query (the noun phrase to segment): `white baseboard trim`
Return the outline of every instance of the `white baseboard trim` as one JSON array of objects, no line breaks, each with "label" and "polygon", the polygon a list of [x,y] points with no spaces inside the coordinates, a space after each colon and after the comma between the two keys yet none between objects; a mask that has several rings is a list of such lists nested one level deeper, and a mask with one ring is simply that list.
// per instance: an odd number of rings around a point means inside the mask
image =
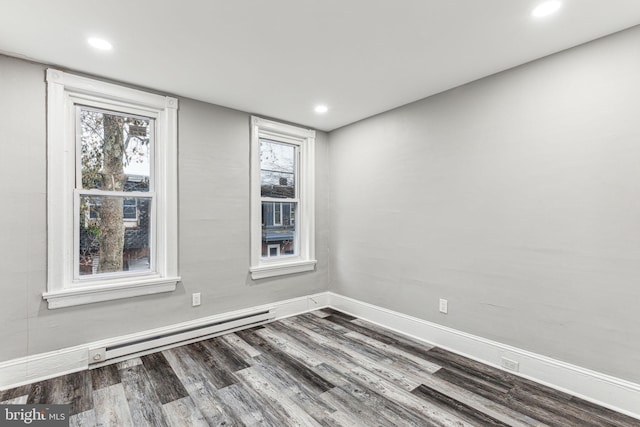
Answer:
[{"label": "white baseboard trim", "polygon": [[[275,320],[289,317],[328,306],[329,296],[327,292],[305,296],[207,317],[168,326],[98,341],[59,350],[11,360],[0,363],[0,391],[39,381],[87,369],[89,368],[89,350],[113,345],[118,343],[142,339],[163,334],[169,334],[189,328],[197,327],[215,322],[242,316],[265,310],[275,310]],[[125,359],[185,344],[182,340],[181,342],[121,358]],[[215,336],[215,334],[194,338],[188,342],[193,342]],[[110,361],[105,364],[117,362],[119,359]]]},{"label": "white baseboard trim", "polygon": [[0,364],[0,390],[3,390],[38,381],[83,370],[88,368],[88,349],[80,346],[78,346],[11,360]]},{"label": "white baseboard trim", "polygon": [[[417,318],[330,292],[324,292],[216,315],[155,329],[12,360],[0,363],[0,391],[82,370],[89,369],[89,349],[108,346],[115,343],[153,336],[163,332],[168,333],[248,314],[253,312],[272,309],[276,312],[275,319],[282,319],[325,307],[331,307],[411,337],[501,369],[501,356],[519,362],[520,370],[517,374],[526,378],[639,419],[640,415],[640,385],[527,351],[449,328]],[[183,344],[179,343],[140,353],[145,354]],[[189,342],[211,337],[211,335],[194,339]]]},{"label": "white baseboard trim", "polygon": [[329,297],[329,306],[362,319],[411,337],[501,369],[501,358],[506,357],[519,363],[519,372],[506,371],[523,377],[636,418],[640,419],[640,385],[524,350],[469,334],[397,312],[330,292]]}]

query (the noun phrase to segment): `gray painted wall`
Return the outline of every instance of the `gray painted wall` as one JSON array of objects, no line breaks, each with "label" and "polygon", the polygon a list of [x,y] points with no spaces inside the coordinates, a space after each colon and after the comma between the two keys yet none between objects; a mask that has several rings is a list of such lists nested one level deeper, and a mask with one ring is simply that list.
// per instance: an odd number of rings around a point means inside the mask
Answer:
[{"label": "gray painted wall", "polygon": [[[184,281],[177,292],[50,311],[40,297],[46,286],[46,124],[44,66],[0,56],[0,197],[4,208],[0,210],[0,361],[44,352],[232,310],[331,289],[345,295],[640,383],[640,318],[637,306],[640,299],[640,200],[640,119],[640,50],[639,27],[482,80],[330,133],[317,135],[317,272],[258,282],[249,280],[249,114],[187,99],[179,100],[180,271]],[[439,297],[449,298],[450,315],[436,312]],[[190,293],[202,292],[202,307],[190,308]]]},{"label": "gray painted wall", "polygon": [[[331,254],[330,291],[632,381],[640,381],[640,60],[640,26],[588,44],[455,89],[331,132]],[[449,315],[438,313],[438,298],[449,299]]]},{"label": "gray painted wall", "polygon": [[[180,271],[183,281],[176,292],[49,311],[41,296],[46,288],[46,89],[44,78],[45,66],[0,55],[0,198],[3,207],[0,212],[0,362],[106,338],[172,324],[197,318],[327,290],[328,256],[328,136],[320,131],[317,135],[317,157],[316,254],[319,262],[316,272],[254,282],[249,279],[249,114],[187,99],[180,99],[179,128]],[[202,306],[191,308],[190,294],[201,291]]]}]

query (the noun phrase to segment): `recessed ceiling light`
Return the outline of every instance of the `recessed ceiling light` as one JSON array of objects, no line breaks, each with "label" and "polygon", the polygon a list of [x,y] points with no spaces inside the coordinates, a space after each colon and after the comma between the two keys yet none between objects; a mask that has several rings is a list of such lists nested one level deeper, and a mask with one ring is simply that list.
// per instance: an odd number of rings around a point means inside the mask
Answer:
[{"label": "recessed ceiling light", "polygon": [[112,44],[107,41],[103,39],[99,38],[88,38],[88,43],[93,47],[97,49],[104,50],[111,50],[112,48]]},{"label": "recessed ceiling light", "polygon": [[532,16],[537,17],[543,17],[554,13],[559,10],[562,4],[560,0],[550,0],[542,3],[537,6],[532,12]]},{"label": "recessed ceiling light", "polygon": [[327,112],[328,111],[328,107],[325,105],[317,105],[314,110],[316,113],[323,114]]}]

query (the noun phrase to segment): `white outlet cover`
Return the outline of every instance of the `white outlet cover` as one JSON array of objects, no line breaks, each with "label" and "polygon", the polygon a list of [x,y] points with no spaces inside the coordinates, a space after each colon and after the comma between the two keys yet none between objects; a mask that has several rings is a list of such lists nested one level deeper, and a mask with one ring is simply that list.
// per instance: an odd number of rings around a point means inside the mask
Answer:
[{"label": "white outlet cover", "polygon": [[201,303],[201,294],[199,293],[193,293],[192,296],[192,306],[199,306]]},{"label": "white outlet cover", "polygon": [[519,370],[519,362],[503,357],[501,358],[501,363],[502,367],[511,371],[518,372]]},{"label": "white outlet cover", "polygon": [[448,312],[448,301],[445,299],[440,299],[439,302],[439,311],[442,313],[447,314]]}]

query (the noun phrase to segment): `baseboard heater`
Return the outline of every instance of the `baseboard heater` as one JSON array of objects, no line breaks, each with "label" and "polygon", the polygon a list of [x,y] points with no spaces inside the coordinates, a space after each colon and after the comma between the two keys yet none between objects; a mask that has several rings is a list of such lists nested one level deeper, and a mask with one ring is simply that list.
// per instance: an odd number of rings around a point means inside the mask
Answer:
[{"label": "baseboard heater", "polygon": [[121,359],[125,356],[131,356],[142,353],[156,351],[205,339],[262,324],[275,319],[275,310],[265,310],[245,315],[210,322],[195,326],[178,329],[167,332],[158,333],[103,347],[90,349],[89,354],[89,364],[104,364],[115,359]]}]

